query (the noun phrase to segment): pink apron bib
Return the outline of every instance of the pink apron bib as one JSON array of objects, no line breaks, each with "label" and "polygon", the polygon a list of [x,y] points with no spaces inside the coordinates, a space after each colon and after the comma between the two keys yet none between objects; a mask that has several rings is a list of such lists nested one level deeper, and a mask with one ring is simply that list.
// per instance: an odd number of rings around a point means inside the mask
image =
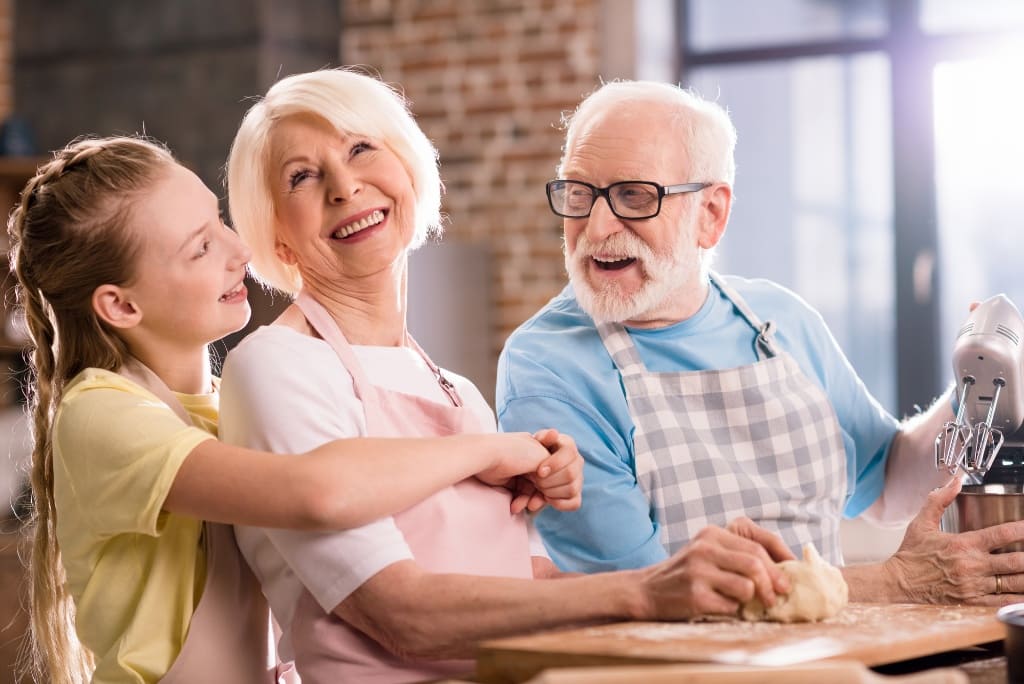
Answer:
[{"label": "pink apron bib", "polygon": [[[201,598],[191,618],[187,635],[181,651],[170,669],[160,680],[162,684],[198,684],[204,682],[216,682],[220,684],[255,684],[259,683],[298,684],[299,680],[291,664],[278,666],[269,610],[257,580],[237,549],[232,526],[205,522],[202,535],[207,558],[207,572]],[[158,376],[138,361],[131,360],[120,370],[121,374],[151,392],[165,403],[187,424],[192,425],[191,419],[180,402]]]},{"label": "pink apron bib", "polygon": [[[449,487],[393,517],[420,567],[430,572],[525,578],[533,577],[527,528],[524,517],[510,515],[510,493],[503,488],[490,487],[472,478]],[[473,671],[473,661],[404,661],[386,651],[373,640],[330,613],[325,613],[308,592],[304,592],[293,617],[292,633],[296,664],[305,684],[324,684],[337,682],[384,683],[417,681]],[[454,387],[410,337],[407,343],[420,354],[435,375],[451,403],[441,404],[419,397],[374,387],[365,375],[342,332],[328,312],[305,291],[295,300],[316,332],[333,348],[353,379],[354,389],[364,408],[368,437],[416,437],[443,436],[461,433],[494,433],[494,423],[463,408]]]}]

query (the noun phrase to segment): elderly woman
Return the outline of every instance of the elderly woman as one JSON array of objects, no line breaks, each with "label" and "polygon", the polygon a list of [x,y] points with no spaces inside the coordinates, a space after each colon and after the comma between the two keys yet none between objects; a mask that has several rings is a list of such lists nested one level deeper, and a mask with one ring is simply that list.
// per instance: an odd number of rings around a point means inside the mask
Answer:
[{"label": "elderly woman", "polygon": [[[292,453],[340,436],[422,436],[495,431],[493,413],[469,381],[437,367],[409,335],[406,324],[407,256],[439,222],[440,187],[435,150],[413,120],[400,96],[376,79],[347,70],[326,70],[284,78],[248,111],[233,145],[228,170],[231,213],[239,232],[252,248],[254,271],[265,283],[296,298],[275,323],[255,331],[230,353],[223,372],[221,434],[225,440]],[[702,613],[735,612],[738,603],[757,595],[770,604],[788,586],[771,561],[790,556],[779,539],[743,521],[726,530],[709,528],[697,543],[659,565],[641,570],[561,579],[523,515],[509,515],[510,491],[468,479],[395,516],[353,531],[325,534],[246,528],[236,530],[240,546],[259,578],[283,630],[282,654],[293,655],[304,682],[364,681],[395,682],[434,678],[473,668],[466,659],[477,640],[566,624],[609,619],[681,619]],[[566,508],[578,505],[579,469],[573,467],[535,481],[552,504]],[[536,435],[550,450],[576,452],[571,440],[551,430]]]}]

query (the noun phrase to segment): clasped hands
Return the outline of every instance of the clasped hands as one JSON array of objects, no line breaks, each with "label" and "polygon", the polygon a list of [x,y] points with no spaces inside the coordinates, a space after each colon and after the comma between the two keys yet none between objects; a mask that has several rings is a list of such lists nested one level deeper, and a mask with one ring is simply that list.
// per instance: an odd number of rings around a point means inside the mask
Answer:
[{"label": "clasped hands", "polygon": [[489,485],[506,487],[512,492],[511,513],[516,514],[524,511],[535,512],[548,505],[559,511],[571,511],[580,508],[583,479],[583,460],[572,438],[553,429],[545,429],[531,435],[527,433],[506,433],[501,435],[510,446],[492,467],[477,474],[476,478]]}]

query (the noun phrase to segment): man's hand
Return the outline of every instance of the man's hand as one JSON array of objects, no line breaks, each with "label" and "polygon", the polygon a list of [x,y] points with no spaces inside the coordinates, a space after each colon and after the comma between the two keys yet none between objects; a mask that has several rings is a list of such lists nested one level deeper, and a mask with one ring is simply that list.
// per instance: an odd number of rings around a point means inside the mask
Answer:
[{"label": "man's hand", "polygon": [[773,562],[778,562],[796,559],[792,551],[778,535],[764,528],[759,526],[747,517],[741,517],[733,520],[726,526],[728,531],[755,542],[761,546]]},{"label": "man's hand", "polygon": [[940,531],[940,522],[943,511],[954,501],[961,488],[960,478],[954,477],[944,486],[931,492],[920,512],[910,524],[899,549],[883,566],[895,581],[898,593],[893,599],[921,603],[963,603],[995,606],[1024,600],[1024,552],[992,553],[995,549],[1024,540],[1024,521],[1009,522],[974,531],[953,534]]},{"label": "man's hand", "polygon": [[[712,614],[735,615],[743,603],[757,596],[768,606],[774,605],[777,593],[787,593],[791,588],[787,577],[775,564],[771,553],[779,553],[786,547],[777,536],[744,518],[729,524],[743,534],[712,526],[701,530],[689,544],[668,559],[645,570],[643,580],[652,619],[679,620]],[[767,546],[754,539],[764,539]]]}]

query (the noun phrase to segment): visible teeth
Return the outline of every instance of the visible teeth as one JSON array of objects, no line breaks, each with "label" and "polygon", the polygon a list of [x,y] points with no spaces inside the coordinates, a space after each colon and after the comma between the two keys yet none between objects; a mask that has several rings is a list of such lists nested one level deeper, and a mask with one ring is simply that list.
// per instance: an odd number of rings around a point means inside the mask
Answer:
[{"label": "visible teeth", "polygon": [[244,283],[240,283],[239,285],[234,288],[230,291],[224,294],[219,298],[221,301],[225,301],[230,298],[239,293],[243,287]]},{"label": "visible teeth", "polygon": [[378,224],[383,220],[384,214],[382,210],[377,210],[360,220],[347,225],[340,228],[333,233],[332,237],[338,239],[344,238]]},{"label": "visible teeth", "polygon": [[629,256],[619,257],[601,257],[595,256],[592,258],[596,261],[603,263],[616,263],[621,261],[625,261],[634,258]]}]

